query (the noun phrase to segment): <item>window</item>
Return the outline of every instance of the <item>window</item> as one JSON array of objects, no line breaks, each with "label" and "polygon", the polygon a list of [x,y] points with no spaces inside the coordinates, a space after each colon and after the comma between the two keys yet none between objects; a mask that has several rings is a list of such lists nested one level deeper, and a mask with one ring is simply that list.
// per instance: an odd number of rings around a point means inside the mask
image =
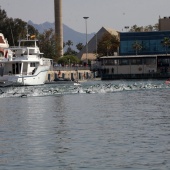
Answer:
[{"label": "window", "polygon": [[127,59],[120,59],[119,61],[119,65],[129,65],[129,60]]},{"label": "window", "polygon": [[30,63],[30,67],[35,67],[35,63]]},{"label": "window", "polygon": [[37,67],[38,66],[38,62],[34,62],[36,63],[30,63],[30,67]]},{"label": "window", "polygon": [[144,60],[144,64],[147,65],[151,65],[156,64],[156,58],[145,58]]},{"label": "window", "polygon": [[131,65],[141,65],[142,63],[142,59],[131,59]]}]

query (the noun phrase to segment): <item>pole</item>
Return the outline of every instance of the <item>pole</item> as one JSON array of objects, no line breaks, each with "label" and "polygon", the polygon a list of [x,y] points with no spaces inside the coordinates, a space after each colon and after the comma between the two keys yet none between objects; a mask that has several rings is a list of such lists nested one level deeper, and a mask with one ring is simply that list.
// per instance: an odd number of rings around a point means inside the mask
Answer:
[{"label": "pole", "polygon": [[57,40],[57,44],[58,44],[60,49],[59,54],[61,56],[63,56],[63,30],[62,15],[62,0],[54,0],[54,5],[55,21],[55,33]]},{"label": "pole", "polygon": [[97,32],[96,35],[96,58],[97,56],[97,42],[98,44],[97,39]]},{"label": "pole", "polygon": [[82,17],[85,19],[86,31],[86,64],[88,64],[88,48],[87,35],[87,19],[90,17]]}]

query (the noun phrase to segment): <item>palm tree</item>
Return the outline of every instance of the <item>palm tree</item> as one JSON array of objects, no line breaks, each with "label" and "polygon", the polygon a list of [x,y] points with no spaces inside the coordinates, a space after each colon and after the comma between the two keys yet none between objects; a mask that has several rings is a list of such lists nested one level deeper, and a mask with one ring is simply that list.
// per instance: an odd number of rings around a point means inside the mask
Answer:
[{"label": "palm tree", "polygon": [[73,42],[70,40],[69,39],[66,43],[66,44],[70,49],[72,45],[73,47]]},{"label": "palm tree", "polygon": [[80,52],[84,46],[83,43],[78,43],[76,46],[76,47]]},{"label": "palm tree", "polygon": [[142,46],[139,42],[135,41],[132,45],[132,47],[136,52],[136,56],[138,54],[138,50],[139,52],[142,48]]},{"label": "palm tree", "polygon": [[68,47],[67,52],[69,54],[71,54],[72,48],[71,50],[71,46],[73,46],[73,42],[70,40],[69,40],[65,43]]},{"label": "palm tree", "polygon": [[164,38],[161,42],[161,43],[163,46],[164,47],[165,47],[166,56],[168,53],[168,49],[170,46],[170,38],[168,37],[164,37]]}]

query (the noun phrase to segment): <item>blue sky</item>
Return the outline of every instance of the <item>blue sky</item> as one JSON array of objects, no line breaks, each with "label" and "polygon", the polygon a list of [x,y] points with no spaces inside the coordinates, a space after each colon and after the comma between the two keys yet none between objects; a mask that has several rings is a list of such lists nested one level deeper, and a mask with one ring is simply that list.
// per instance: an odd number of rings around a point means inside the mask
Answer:
[{"label": "blue sky", "polygon": [[[142,26],[146,26],[150,24],[153,25],[158,23],[159,16],[162,17],[166,16],[170,17],[170,9],[169,11],[170,4],[170,0],[63,0],[63,23],[75,30],[82,33],[85,32],[85,22],[83,18],[84,16],[88,16],[89,18],[87,22],[88,28],[88,33],[97,32],[102,26],[115,29],[119,31],[125,31],[124,26],[131,26],[135,25]],[[0,4],[1,8],[7,12],[8,17],[16,18],[20,18],[25,21],[30,20],[37,24],[39,24],[47,21],[50,22],[54,22],[54,0],[0,0]]]}]

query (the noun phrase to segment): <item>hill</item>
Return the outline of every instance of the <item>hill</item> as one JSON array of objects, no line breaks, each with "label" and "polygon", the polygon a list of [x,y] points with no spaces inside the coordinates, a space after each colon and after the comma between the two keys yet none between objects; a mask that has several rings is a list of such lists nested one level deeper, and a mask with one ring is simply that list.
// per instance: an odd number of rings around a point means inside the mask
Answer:
[{"label": "hill", "polygon": [[[71,40],[73,43],[73,49],[76,50],[76,47],[75,46],[79,43],[83,43],[85,46],[86,40],[86,35],[85,33],[81,33],[74,30],[64,24],[63,25],[63,38],[64,42],[68,42],[66,41]],[[54,23],[46,22],[45,22],[41,24],[36,24],[31,21],[28,21],[28,25],[29,24],[33,26],[41,33],[42,33],[46,30],[50,29],[50,28],[54,29]],[[92,34],[88,34],[88,40],[90,40],[94,35],[94,33],[90,33]]]}]

